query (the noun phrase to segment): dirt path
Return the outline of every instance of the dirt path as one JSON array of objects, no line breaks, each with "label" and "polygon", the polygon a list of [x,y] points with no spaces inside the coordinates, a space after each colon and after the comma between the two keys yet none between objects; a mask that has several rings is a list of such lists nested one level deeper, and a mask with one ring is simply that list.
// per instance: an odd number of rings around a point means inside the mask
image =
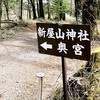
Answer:
[{"label": "dirt path", "polygon": [[[38,51],[37,44],[36,33],[32,32],[23,32],[13,37],[6,40],[1,41],[0,44],[0,100],[37,100],[38,94],[38,79],[35,74],[41,71],[45,73],[46,75],[44,79],[43,87],[45,88],[43,94],[43,98],[51,92],[52,90],[51,86],[55,84],[57,78],[61,71],[60,72],[59,60],[61,59],[50,56],[39,54]],[[52,60],[53,58],[53,62]],[[56,69],[56,73],[55,71]]]},{"label": "dirt path", "polygon": [[[47,55],[40,54],[38,53],[37,40],[36,32],[32,32],[28,31],[30,32],[22,32],[13,37],[6,40],[0,41],[0,100],[38,100],[38,78],[36,77],[36,73],[41,72],[41,71],[45,73],[45,76],[43,80],[43,99],[46,100],[47,100],[46,97],[48,97],[51,93],[55,92],[54,91],[57,87],[58,86],[62,84],[61,68],[61,64],[60,57],[56,57]],[[79,69],[80,67],[78,63],[83,64],[83,63],[77,60],[73,60],[67,59],[68,68],[68,75],[69,77]]]}]

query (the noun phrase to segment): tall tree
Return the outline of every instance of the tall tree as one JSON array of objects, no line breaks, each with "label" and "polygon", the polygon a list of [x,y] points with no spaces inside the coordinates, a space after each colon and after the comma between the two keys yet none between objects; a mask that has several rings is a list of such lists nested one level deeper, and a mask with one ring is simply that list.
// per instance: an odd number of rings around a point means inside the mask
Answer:
[{"label": "tall tree", "polygon": [[98,0],[98,4],[97,15],[98,19],[100,19],[100,0]]},{"label": "tall tree", "polygon": [[35,0],[30,0],[31,5],[32,7],[33,15],[33,19],[36,19],[37,18],[36,14],[35,5]]},{"label": "tall tree", "polygon": [[3,0],[4,5],[6,9],[7,20],[9,20],[9,8],[8,1]]},{"label": "tall tree", "polygon": [[28,2],[28,12],[27,10],[28,14],[27,12],[27,18],[31,19],[31,11],[30,6],[30,2],[31,1],[27,0]]},{"label": "tall tree", "polygon": [[60,20],[65,20],[65,13],[63,4],[65,3],[64,0],[60,0],[60,9],[59,16]]},{"label": "tall tree", "polygon": [[65,17],[65,14],[68,10],[68,6],[66,0],[53,0],[52,8],[52,12],[55,13],[52,15],[55,15],[55,18],[60,20],[63,19],[64,21]]},{"label": "tall tree", "polygon": [[23,0],[19,0],[19,20],[22,20],[22,16],[23,6]]},{"label": "tall tree", "polygon": [[51,16],[50,13],[50,0],[47,0],[48,10],[48,18],[49,20]]},{"label": "tall tree", "polygon": [[0,27],[1,29],[1,24],[2,12],[2,0],[0,0]]},{"label": "tall tree", "polygon": [[97,12],[97,8],[98,8],[97,4],[97,0],[82,0],[84,1],[80,0],[75,0],[75,4],[76,14],[75,12],[76,19],[78,24],[90,24],[91,26],[91,34],[92,36],[95,31],[97,23],[96,24]]},{"label": "tall tree", "polygon": [[39,9],[39,4],[38,0],[36,0],[37,8],[38,18],[40,16]]},{"label": "tall tree", "polygon": [[43,4],[43,0],[39,0],[39,18],[43,18],[44,20],[44,13]]},{"label": "tall tree", "polygon": [[84,2],[83,9],[83,19],[82,17],[83,24],[90,24],[91,25],[91,29],[92,35],[94,31],[97,24],[96,22],[97,16],[97,8],[98,8],[97,4],[97,0],[87,0]]},{"label": "tall tree", "polygon": [[100,19],[100,0],[98,0],[98,4],[97,15],[98,19]]},{"label": "tall tree", "polygon": [[82,7],[83,3],[82,5],[83,1],[81,0],[74,0],[75,4],[75,13],[77,24],[82,24],[82,15],[83,5]]}]

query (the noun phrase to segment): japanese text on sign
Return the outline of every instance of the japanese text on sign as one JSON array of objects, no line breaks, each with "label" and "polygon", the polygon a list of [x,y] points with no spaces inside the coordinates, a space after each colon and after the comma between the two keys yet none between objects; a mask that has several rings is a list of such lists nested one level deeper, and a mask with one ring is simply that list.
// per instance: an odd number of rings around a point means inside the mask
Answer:
[{"label": "japanese text on sign", "polygon": [[[80,42],[81,41],[90,41],[89,37],[88,39],[89,33],[88,35],[86,30],[81,30],[80,28],[80,31],[78,33],[73,29],[69,30],[70,29],[66,29],[66,32],[62,32],[60,28],[58,28],[58,32],[54,32],[54,30],[51,26],[51,28],[47,28],[47,32],[43,26],[43,28],[39,27],[38,29],[38,33],[39,37],[44,37],[45,38],[46,37],[54,39],[60,39],[64,40],[65,39],[69,40],[70,38],[73,42],[75,38],[78,38]],[[80,55],[81,56],[82,55],[82,51],[81,50],[85,48],[84,46],[80,45],[77,43],[78,44],[74,44],[72,47],[73,50],[74,48],[75,55]],[[67,48],[67,45],[64,43],[60,42],[58,45],[57,51],[58,50],[60,52],[64,52],[66,55],[68,50]],[[77,37],[76,32],[78,35]]]},{"label": "japanese text on sign", "polygon": [[[54,24],[38,23],[37,26],[37,32],[39,43],[39,51],[40,53],[44,53],[54,55],[61,56],[61,55],[71,58],[75,58],[79,59],[83,57],[84,57],[84,59],[88,59],[89,61],[89,58],[90,57],[85,57],[87,52],[87,55],[89,56],[90,54],[90,31],[89,26],[78,26],[78,27],[75,25],[64,25],[60,26],[56,24]],[[77,56],[79,57],[74,57]]]}]

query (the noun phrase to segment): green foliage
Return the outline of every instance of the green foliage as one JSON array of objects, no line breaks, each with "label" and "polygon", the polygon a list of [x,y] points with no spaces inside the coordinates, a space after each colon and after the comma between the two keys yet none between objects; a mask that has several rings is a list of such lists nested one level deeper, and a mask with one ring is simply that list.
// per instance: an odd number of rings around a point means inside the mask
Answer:
[{"label": "green foliage", "polygon": [[94,50],[96,51],[94,52],[93,53],[91,57],[93,57],[91,58],[95,57],[94,61],[92,58],[92,62],[93,64],[89,67],[92,69],[89,71],[86,70],[89,66],[86,62],[86,64],[82,70],[78,71],[77,75],[78,77],[80,72],[80,77],[82,73],[83,74],[82,77],[85,77],[83,79],[86,84],[86,86],[89,88],[87,89],[86,90],[88,94],[87,99],[85,100],[100,100],[100,55],[99,51],[100,49],[98,48]]},{"label": "green foliage", "polygon": [[16,33],[12,30],[4,29],[0,29],[0,40],[5,39],[9,37],[10,37]]},{"label": "green foliage", "polygon": [[16,4],[20,3],[19,2],[19,0],[9,0],[9,3]]},{"label": "green foliage", "polygon": [[[53,100],[64,100],[64,96],[62,88],[59,87],[55,92],[53,95],[54,95]],[[60,98],[60,96],[61,96],[61,97]]]},{"label": "green foliage", "polygon": [[45,3],[43,9],[44,7],[44,13],[47,14],[48,12],[48,5],[46,4]]},{"label": "green foliage", "polygon": [[88,84],[89,89],[90,89],[87,100],[100,100],[100,53],[97,53],[96,56],[95,62],[92,67],[91,73],[89,74],[92,74],[88,76],[87,81],[89,81]]},{"label": "green foliage", "polygon": [[17,2],[18,4],[19,0],[1,0],[3,1],[16,4]]},{"label": "green foliage", "polygon": [[71,10],[68,8],[70,8],[67,1],[65,0],[63,0],[63,3],[61,9],[62,7],[61,11],[62,9],[62,12],[67,13]]},{"label": "green foliage", "polygon": [[65,0],[53,0],[52,3],[53,4],[51,10],[52,14],[56,16],[54,17],[58,17],[60,13],[67,13],[69,11],[69,7],[67,1]]},{"label": "green foliage", "polygon": [[[81,70],[79,70],[74,76],[72,80],[71,78],[68,82],[69,86],[68,90],[69,96],[68,100],[100,100],[100,52],[99,54],[97,49],[97,53],[91,55],[91,63],[89,62],[86,63]],[[60,96],[60,88],[59,91],[57,89],[57,93],[56,91],[54,97],[57,98],[53,100],[60,100],[58,99]],[[79,81],[76,80],[76,76],[78,80],[79,77]],[[63,100],[62,98],[61,100]]]}]

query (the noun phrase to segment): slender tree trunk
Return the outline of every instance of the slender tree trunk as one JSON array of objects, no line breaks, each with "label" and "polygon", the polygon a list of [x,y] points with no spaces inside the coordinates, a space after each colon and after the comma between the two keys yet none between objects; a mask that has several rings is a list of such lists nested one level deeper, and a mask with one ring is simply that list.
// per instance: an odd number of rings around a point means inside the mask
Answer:
[{"label": "slender tree trunk", "polygon": [[33,0],[30,0],[31,5],[32,7],[33,15],[33,19],[36,19],[37,18],[36,14],[35,5],[35,0],[31,1]]},{"label": "slender tree trunk", "polygon": [[60,9],[59,16],[60,20],[65,20],[65,14],[66,13],[62,12],[62,6],[63,2],[64,1],[60,0]]},{"label": "slender tree trunk", "polygon": [[43,5],[43,1],[41,0],[39,0],[39,18],[43,18],[44,20],[44,14]]},{"label": "slender tree trunk", "polygon": [[48,18],[49,20],[51,16],[50,13],[50,0],[47,0],[48,10]]},{"label": "slender tree trunk", "polygon": [[60,21],[62,18],[62,14],[61,9],[62,5],[62,1],[60,0],[60,10],[59,15]]},{"label": "slender tree trunk", "polygon": [[72,17],[73,13],[73,3],[72,2],[74,1],[71,0],[70,8],[71,10],[70,16],[71,15]]},{"label": "slender tree trunk", "polygon": [[6,9],[7,20],[9,20],[9,8],[8,1],[3,1],[4,5]]},{"label": "slender tree trunk", "polygon": [[23,6],[23,0],[20,0],[19,4],[20,2],[19,7],[19,20],[22,20],[22,16]]},{"label": "slender tree trunk", "polygon": [[31,11],[30,6],[30,2],[31,1],[27,0],[28,2],[28,9],[27,18],[31,19]]},{"label": "slender tree trunk", "polygon": [[0,0],[0,27],[1,29],[1,24],[2,12],[2,0]]},{"label": "slender tree trunk", "polygon": [[38,0],[36,0],[37,8],[37,12],[39,18],[40,15],[39,8],[39,4]]},{"label": "slender tree trunk", "polygon": [[98,5],[97,14],[97,18],[100,19],[100,0],[98,0]]}]

